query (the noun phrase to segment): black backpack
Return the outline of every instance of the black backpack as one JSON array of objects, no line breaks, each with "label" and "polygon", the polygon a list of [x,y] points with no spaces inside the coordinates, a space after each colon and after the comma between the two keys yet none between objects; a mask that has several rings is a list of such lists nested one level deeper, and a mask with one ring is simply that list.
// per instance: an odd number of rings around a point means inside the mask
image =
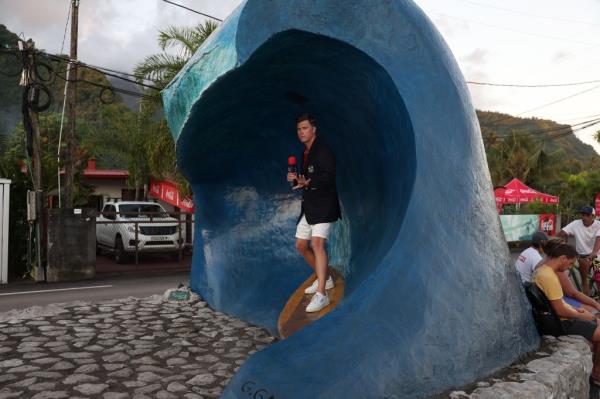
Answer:
[{"label": "black backpack", "polygon": [[531,282],[523,282],[526,294],[532,307],[532,312],[537,329],[540,335],[550,335],[555,336],[566,335],[560,319],[555,312],[547,298],[541,289],[535,284]]}]

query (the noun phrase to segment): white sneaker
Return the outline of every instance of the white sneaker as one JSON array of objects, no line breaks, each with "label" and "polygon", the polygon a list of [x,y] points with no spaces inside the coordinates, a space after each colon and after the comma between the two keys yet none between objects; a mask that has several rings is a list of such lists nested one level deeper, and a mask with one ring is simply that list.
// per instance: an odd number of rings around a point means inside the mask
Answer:
[{"label": "white sneaker", "polygon": [[327,294],[324,295],[317,291],[306,308],[306,312],[316,312],[320,310],[329,305],[329,299]]},{"label": "white sneaker", "polygon": [[[319,279],[315,279],[313,283],[308,287],[304,290],[305,294],[313,294],[317,292],[318,280]],[[325,289],[331,289],[335,287],[334,282],[331,276],[330,275],[326,281],[326,284]]]}]

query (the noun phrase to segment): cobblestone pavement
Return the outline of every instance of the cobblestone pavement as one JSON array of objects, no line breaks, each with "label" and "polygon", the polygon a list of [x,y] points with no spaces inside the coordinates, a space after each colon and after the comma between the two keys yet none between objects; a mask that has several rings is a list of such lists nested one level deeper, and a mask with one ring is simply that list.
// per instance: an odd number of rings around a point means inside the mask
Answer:
[{"label": "cobblestone pavement", "polygon": [[218,398],[231,377],[248,356],[270,344],[275,340],[267,331],[212,310],[202,300],[189,304],[171,304],[163,302],[160,296],[141,299],[132,298],[94,303],[67,304],[46,314],[42,311],[18,317],[0,316],[0,398],[101,398],[106,399],[129,398]]}]

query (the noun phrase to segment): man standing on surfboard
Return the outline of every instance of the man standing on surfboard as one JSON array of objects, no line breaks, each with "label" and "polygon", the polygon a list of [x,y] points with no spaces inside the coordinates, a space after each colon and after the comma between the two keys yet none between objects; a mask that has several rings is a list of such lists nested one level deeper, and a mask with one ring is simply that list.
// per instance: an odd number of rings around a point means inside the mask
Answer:
[{"label": "man standing on surfboard", "polygon": [[326,290],[334,287],[334,282],[329,274],[328,265],[328,256],[326,250],[326,242],[329,236],[332,224],[341,218],[341,214],[335,179],[336,170],[334,154],[326,143],[316,135],[316,121],[310,114],[303,114],[297,118],[297,134],[300,141],[304,144],[305,148],[302,159],[301,173],[288,173],[287,180],[295,183],[293,189],[303,189],[301,211],[296,231],[296,248],[316,274],[317,278],[312,285],[305,290],[306,295],[315,293],[305,311],[309,312],[316,312],[329,305],[329,299]]}]

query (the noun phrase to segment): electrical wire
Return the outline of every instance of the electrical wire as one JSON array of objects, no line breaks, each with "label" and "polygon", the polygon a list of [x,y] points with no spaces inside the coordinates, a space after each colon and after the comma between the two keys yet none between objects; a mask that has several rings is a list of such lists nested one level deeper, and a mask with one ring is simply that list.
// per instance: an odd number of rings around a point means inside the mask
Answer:
[{"label": "electrical wire", "polygon": [[160,88],[150,85],[145,84],[138,81],[126,78],[110,72],[103,71],[99,69],[89,66],[80,62],[77,62],[78,65],[82,67],[86,68],[99,72],[109,76],[117,78],[121,80],[136,84],[143,87],[154,90],[158,91],[162,90]]},{"label": "electrical wire", "polygon": [[600,83],[600,80],[592,80],[590,81],[586,81],[565,83],[545,84],[520,84],[500,83],[484,82],[470,81],[466,81],[467,84],[500,87],[506,87],[529,88],[540,88],[561,87],[583,85],[596,83]]},{"label": "electrical wire", "polygon": [[525,35],[533,36],[555,41],[557,40],[562,41],[574,43],[587,46],[594,47],[600,46],[600,43],[594,43],[575,40],[558,36],[543,35],[536,33],[522,31],[509,28],[501,26],[478,21],[454,16],[442,13],[434,12],[430,12],[432,14],[448,18],[476,24],[488,27]]},{"label": "electrical wire", "polygon": [[[542,135],[546,135],[549,133],[572,133],[570,132],[582,128],[587,128],[591,124],[595,124],[600,123],[600,118],[597,118],[571,125],[565,125],[555,126],[550,128],[533,130],[518,131],[517,132],[498,135],[493,136],[501,139],[509,137],[533,137]],[[573,129],[575,127],[578,129]]]},{"label": "electrical wire", "polygon": [[177,3],[167,0],[161,0],[164,2],[180,7],[187,10],[206,17],[213,19],[217,21],[221,22],[224,20],[215,17],[208,14],[203,13],[192,9]]},{"label": "electrical wire", "polygon": [[[81,78],[76,79],[70,79],[69,82],[77,82],[86,83],[100,88],[105,89],[110,91],[128,95],[134,97],[146,99],[150,99],[154,100],[158,97],[141,93],[125,89],[119,88],[91,81]],[[56,76],[61,79],[66,81],[66,78],[58,74]]]},{"label": "electrical wire", "polygon": [[600,88],[600,85],[598,85],[593,87],[573,94],[553,101],[536,107],[519,113],[513,116],[520,116],[524,114],[544,108],[555,104],[575,97]]},{"label": "electrical wire", "polygon": [[[118,71],[110,72],[111,70],[107,68],[93,66],[89,64],[79,61],[74,61],[78,66],[96,71],[103,74],[117,78],[121,80],[129,82],[147,88],[155,90],[160,91],[161,89],[155,86],[145,84],[138,80],[129,79],[119,75],[120,74],[134,77],[141,80],[153,80],[143,77]],[[67,61],[65,58],[45,53],[43,54],[54,60]]]},{"label": "electrical wire", "polygon": [[475,1],[469,0],[457,0],[466,3],[471,4],[482,7],[495,9],[503,11],[527,16],[537,18],[562,22],[572,23],[580,25],[586,25],[596,27],[600,27],[600,24],[591,23],[583,21],[579,21],[567,19],[550,17],[524,12],[497,6],[489,4],[480,3]]},{"label": "electrical wire", "polygon": [[66,38],[67,28],[69,24],[70,19],[71,7],[71,1],[68,0],[69,5],[67,17],[64,32],[61,47],[60,53],[58,54],[62,54],[63,51]]}]

